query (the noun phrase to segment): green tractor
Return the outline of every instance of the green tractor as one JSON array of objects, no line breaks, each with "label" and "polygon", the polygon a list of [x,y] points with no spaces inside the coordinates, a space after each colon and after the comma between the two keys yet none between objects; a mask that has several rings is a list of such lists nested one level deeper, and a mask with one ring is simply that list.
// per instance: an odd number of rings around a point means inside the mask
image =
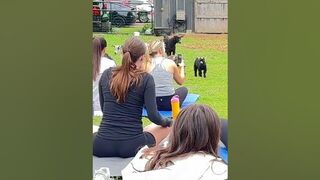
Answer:
[{"label": "green tractor", "polygon": [[94,3],[93,8],[93,32],[111,32],[112,29],[111,24],[109,20],[110,20],[109,13],[104,11],[100,9],[99,5],[95,5]]},{"label": "green tractor", "polygon": [[144,23],[150,22],[148,21],[150,20],[148,16],[148,12],[144,11],[140,11],[142,12],[138,12],[138,18],[139,22]]}]

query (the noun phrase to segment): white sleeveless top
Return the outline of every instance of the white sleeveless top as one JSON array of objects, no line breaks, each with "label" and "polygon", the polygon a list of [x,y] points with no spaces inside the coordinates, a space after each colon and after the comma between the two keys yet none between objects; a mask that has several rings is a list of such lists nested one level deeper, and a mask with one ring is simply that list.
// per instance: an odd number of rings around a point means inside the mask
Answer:
[{"label": "white sleeveless top", "polygon": [[167,71],[166,70],[163,64],[163,62],[167,61],[171,61],[171,60],[161,57],[154,57],[156,58],[152,58],[152,64],[154,67],[151,71],[150,73],[153,77],[155,82],[156,96],[156,97],[167,96],[173,95],[175,92],[173,84],[173,74]]}]

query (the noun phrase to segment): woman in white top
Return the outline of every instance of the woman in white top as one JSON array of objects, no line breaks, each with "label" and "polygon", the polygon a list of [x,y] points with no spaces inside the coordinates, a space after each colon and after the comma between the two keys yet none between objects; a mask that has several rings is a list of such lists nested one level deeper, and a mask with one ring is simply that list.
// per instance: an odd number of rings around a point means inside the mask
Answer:
[{"label": "woman in white top", "polygon": [[187,87],[180,87],[176,89],[174,87],[173,80],[179,85],[183,84],[185,80],[185,73],[184,69],[185,67],[183,59],[178,67],[175,62],[171,59],[165,58],[165,53],[164,42],[160,40],[155,40],[149,44],[149,54],[151,58],[149,65],[147,66],[147,70],[153,77],[155,82],[156,88],[156,99],[158,110],[162,110],[169,111],[171,110],[171,98],[175,95],[179,95],[180,104],[181,106],[186,97],[188,93]]},{"label": "woman in white top", "polygon": [[111,67],[115,67],[116,65],[114,61],[106,57],[105,56],[106,52],[107,44],[106,40],[102,37],[95,37],[93,40],[93,56],[92,60],[93,72],[92,70],[93,76],[92,74],[93,80],[93,108],[94,112],[99,112],[101,111],[99,99],[99,95],[98,84],[101,76],[103,72],[107,69]]},{"label": "woman in white top", "polygon": [[137,154],[130,164],[128,164],[126,168],[122,170],[122,175],[124,180],[169,180],[173,179],[194,180],[224,180],[228,178],[228,167],[218,156],[218,145],[220,137],[220,120],[216,113],[209,107],[205,105],[191,105],[180,112],[176,120],[171,131],[166,145],[158,146],[151,148],[143,147]]}]

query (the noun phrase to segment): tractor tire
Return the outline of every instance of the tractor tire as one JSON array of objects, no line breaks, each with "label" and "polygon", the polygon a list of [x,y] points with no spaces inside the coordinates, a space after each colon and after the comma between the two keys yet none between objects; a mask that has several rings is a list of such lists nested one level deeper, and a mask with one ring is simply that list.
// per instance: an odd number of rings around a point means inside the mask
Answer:
[{"label": "tractor tire", "polygon": [[117,27],[121,27],[125,25],[126,23],[125,19],[123,17],[117,16],[118,17],[114,17],[112,20],[112,25],[115,25]]},{"label": "tractor tire", "polygon": [[139,22],[144,23],[145,23],[149,22],[148,13],[146,12],[139,12],[138,14],[138,18]]}]

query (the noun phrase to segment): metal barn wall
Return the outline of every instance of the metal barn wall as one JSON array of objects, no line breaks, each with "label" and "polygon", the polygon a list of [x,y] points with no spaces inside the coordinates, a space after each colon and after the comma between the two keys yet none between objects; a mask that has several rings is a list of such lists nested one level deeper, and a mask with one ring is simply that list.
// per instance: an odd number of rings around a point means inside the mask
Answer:
[{"label": "metal barn wall", "polygon": [[[193,32],[202,33],[228,33],[228,0],[184,0],[185,5],[185,9],[187,28],[185,29]],[[176,0],[154,0],[154,22],[155,28],[168,28],[169,26],[168,22],[171,20],[176,13]],[[177,0],[179,4],[183,0]]]},{"label": "metal barn wall", "polygon": [[186,30],[192,30],[190,31],[194,32],[194,0],[172,0],[173,4],[173,9],[171,17],[176,13],[176,3],[184,3],[185,10],[186,20],[187,25]]},{"label": "metal barn wall", "polygon": [[[176,14],[176,4],[177,2],[180,3],[184,2],[186,11],[187,25],[189,27],[188,25],[189,23],[189,19],[193,18],[193,12],[194,0],[155,0],[154,3],[154,23],[156,28],[159,27],[169,27],[168,21],[169,22],[170,22],[175,14]],[[190,28],[187,28],[188,29],[192,29],[192,24],[190,24]],[[192,19],[191,22],[193,21]]]},{"label": "metal barn wall", "polygon": [[194,0],[185,0],[185,6],[186,14],[187,26],[186,30],[192,30],[190,31],[194,32]]},{"label": "metal barn wall", "polygon": [[169,26],[168,21],[171,20],[172,17],[175,12],[175,1],[169,0],[155,0],[154,3],[154,22],[155,28],[168,28]]},{"label": "metal barn wall", "polygon": [[227,33],[228,31],[228,0],[196,0],[194,4],[195,16],[195,26],[194,28],[195,32],[200,33]]}]

